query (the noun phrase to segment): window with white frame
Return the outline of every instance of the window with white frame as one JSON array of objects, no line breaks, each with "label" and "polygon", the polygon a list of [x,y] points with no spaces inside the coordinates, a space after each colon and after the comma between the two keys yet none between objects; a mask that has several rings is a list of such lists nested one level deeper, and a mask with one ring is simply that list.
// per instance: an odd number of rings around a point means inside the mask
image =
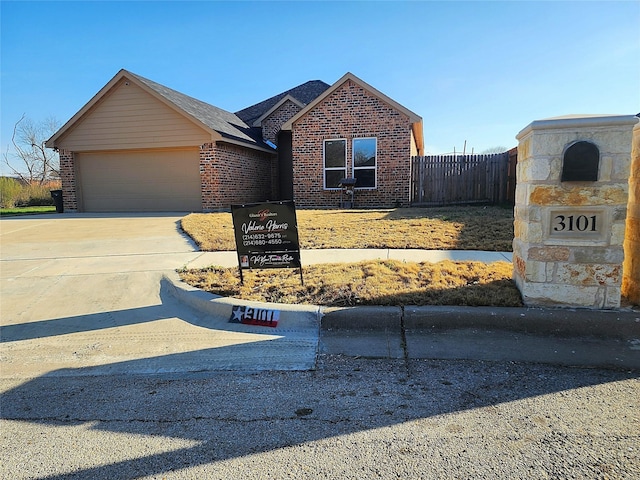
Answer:
[{"label": "window with white frame", "polygon": [[353,176],[357,179],[356,188],[376,188],[377,154],[377,140],[374,136],[370,138],[353,138]]},{"label": "window with white frame", "polygon": [[324,140],[324,147],[323,151],[324,163],[324,189],[340,189],[339,184],[342,179],[347,177],[346,172],[346,139],[332,139],[330,140]]}]

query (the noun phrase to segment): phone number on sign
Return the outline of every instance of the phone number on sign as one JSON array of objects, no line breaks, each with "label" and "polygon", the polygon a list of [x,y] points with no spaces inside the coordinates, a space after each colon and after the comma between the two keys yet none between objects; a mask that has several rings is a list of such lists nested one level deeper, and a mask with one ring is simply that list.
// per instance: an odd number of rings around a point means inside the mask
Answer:
[{"label": "phone number on sign", "polygon": [[267,234],[251,234],[242,236],[243,244],[246,245],[255,245],[274,244],[278,244],[282,243],[282,233],[269,233]]},{"label": "phone number on sign", "polygon": [[265,234],[254,234],[250,235],[243,235],[242,239],[244,240],[242,241],[259,240],[263,240],[267,237],[266,236]]},{"label": "phone number on sign", "polygon": [[243,246],[247,247],[248,246],[253,246],[274,245],[278,245],[283,243],[283,240],[278,238],[279,239],[259,240],[247,240],[243,241]]}]

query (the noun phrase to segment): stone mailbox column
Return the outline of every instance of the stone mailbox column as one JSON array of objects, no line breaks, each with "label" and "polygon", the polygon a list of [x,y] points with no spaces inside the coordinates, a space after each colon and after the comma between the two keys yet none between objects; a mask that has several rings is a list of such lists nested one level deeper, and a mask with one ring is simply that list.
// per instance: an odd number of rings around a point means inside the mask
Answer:
[{"label": "stone mailbox column", "polygon": [[629,199],[624,247],[625,257],[623,268],[622,294],[626,296],[633,304],[640,305],[640,123],[634,127],[633,134],[631,169],[629,180]]},{"label": "stone mailbox column", "polygon": [[513,251],[514,279],[527,306],[564,306],[612,309],[620,307],[624,238],[629,186],[632,129],[639,118],[632,116],[587,116],[581,117],[566,117],[535,121],[520,132],[517,137],[519,141]]}]

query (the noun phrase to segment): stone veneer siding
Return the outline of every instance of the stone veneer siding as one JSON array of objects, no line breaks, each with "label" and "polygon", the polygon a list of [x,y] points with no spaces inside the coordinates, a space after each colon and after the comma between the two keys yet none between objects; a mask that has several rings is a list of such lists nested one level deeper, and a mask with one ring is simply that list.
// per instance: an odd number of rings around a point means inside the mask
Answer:
[{"label": "stone veneer siding", "polygon": [[631,164],[629,180],[629,201],[627,210],[626,229],[624,245],[625,258],[623,268],[622,294],[635,304],[640,306],[640,124],[637,124],[633,131],[633,141],[631,157]]},{"label": "stone veneer siding", "polygon": [[277,198],[277,163],[274,155],[268,154],[226,143],[209,143],[200,147],[200,170],[202,194],[202,205],[203,211],[215,211],[228,209],[231,204],[240,204],[258,202]]},{"label": "stone veneer siding", "polygon": [[[637,119],[627,116],[554,119],[534,122],[519,134],[516,196],[513,249],[514,279],[522,294],[524,303],[529,306],[575,306],[593,308],[616,308],[620,307],[624,235],[628,196],[631,141],[631,127]],[[600,154],[598,182],[560,182],[564,150],[575,141],[589,141],[598,147]],[[560,208],[577,215],[591,208],[601,212],[604,225],[599,238],[581,238],[579,234],[572,238],[560,238],[551,236],[551,212]]]},{"label": "stone veneer siding", "polygon": [[77,187],[75,165],[73,152],[63,150],[59,150],[59,163],[62,186],[63,198],[63,204],[65,212],[77,212],[78,208]]},{"label": "stone veneer siding", "polygon": [[323,139],[347,139],[347,176],[353,176],[352,142],[354,138],[377,137],[377,188],[371,190],[357,189],[354,196],[355,207],[408,206],[410,198],[410,188],[411,126],[409,118],[350,80],[340,87],[292,125],[294,199],[299,207],[337,207],[341,197],[340,190],[324,190],[323,177]]},{"label": "stone veneer siding", "polygon": [[263,138],[277,145],[277,134],[281,129],[282,125],[298,113],[302,109],[298,105],[288,99],[277,109],[262,121],[261,125]]}]

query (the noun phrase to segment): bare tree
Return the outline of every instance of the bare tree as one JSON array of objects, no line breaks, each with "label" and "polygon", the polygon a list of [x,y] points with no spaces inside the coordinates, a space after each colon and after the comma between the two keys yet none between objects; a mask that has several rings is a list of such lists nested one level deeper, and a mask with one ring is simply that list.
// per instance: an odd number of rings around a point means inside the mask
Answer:
[{"label": "bare tree", "polygon": [[7,150],[3,155],[4,162],[19,179],[28,184],[43,184],[51,180],[59,179],[59,158],[58,153],[45,147],[45,142],[58,130],[60,122],[51,116],[37,124],[24,115],[14,125],[12,138],[13,152],[7,146]]},{"label": "bare tree", "polygon": [[486,149],[480,153],[484,154],[492,154],[503,153],[509,150],[508,148],[501,146],[497,146]]}]

